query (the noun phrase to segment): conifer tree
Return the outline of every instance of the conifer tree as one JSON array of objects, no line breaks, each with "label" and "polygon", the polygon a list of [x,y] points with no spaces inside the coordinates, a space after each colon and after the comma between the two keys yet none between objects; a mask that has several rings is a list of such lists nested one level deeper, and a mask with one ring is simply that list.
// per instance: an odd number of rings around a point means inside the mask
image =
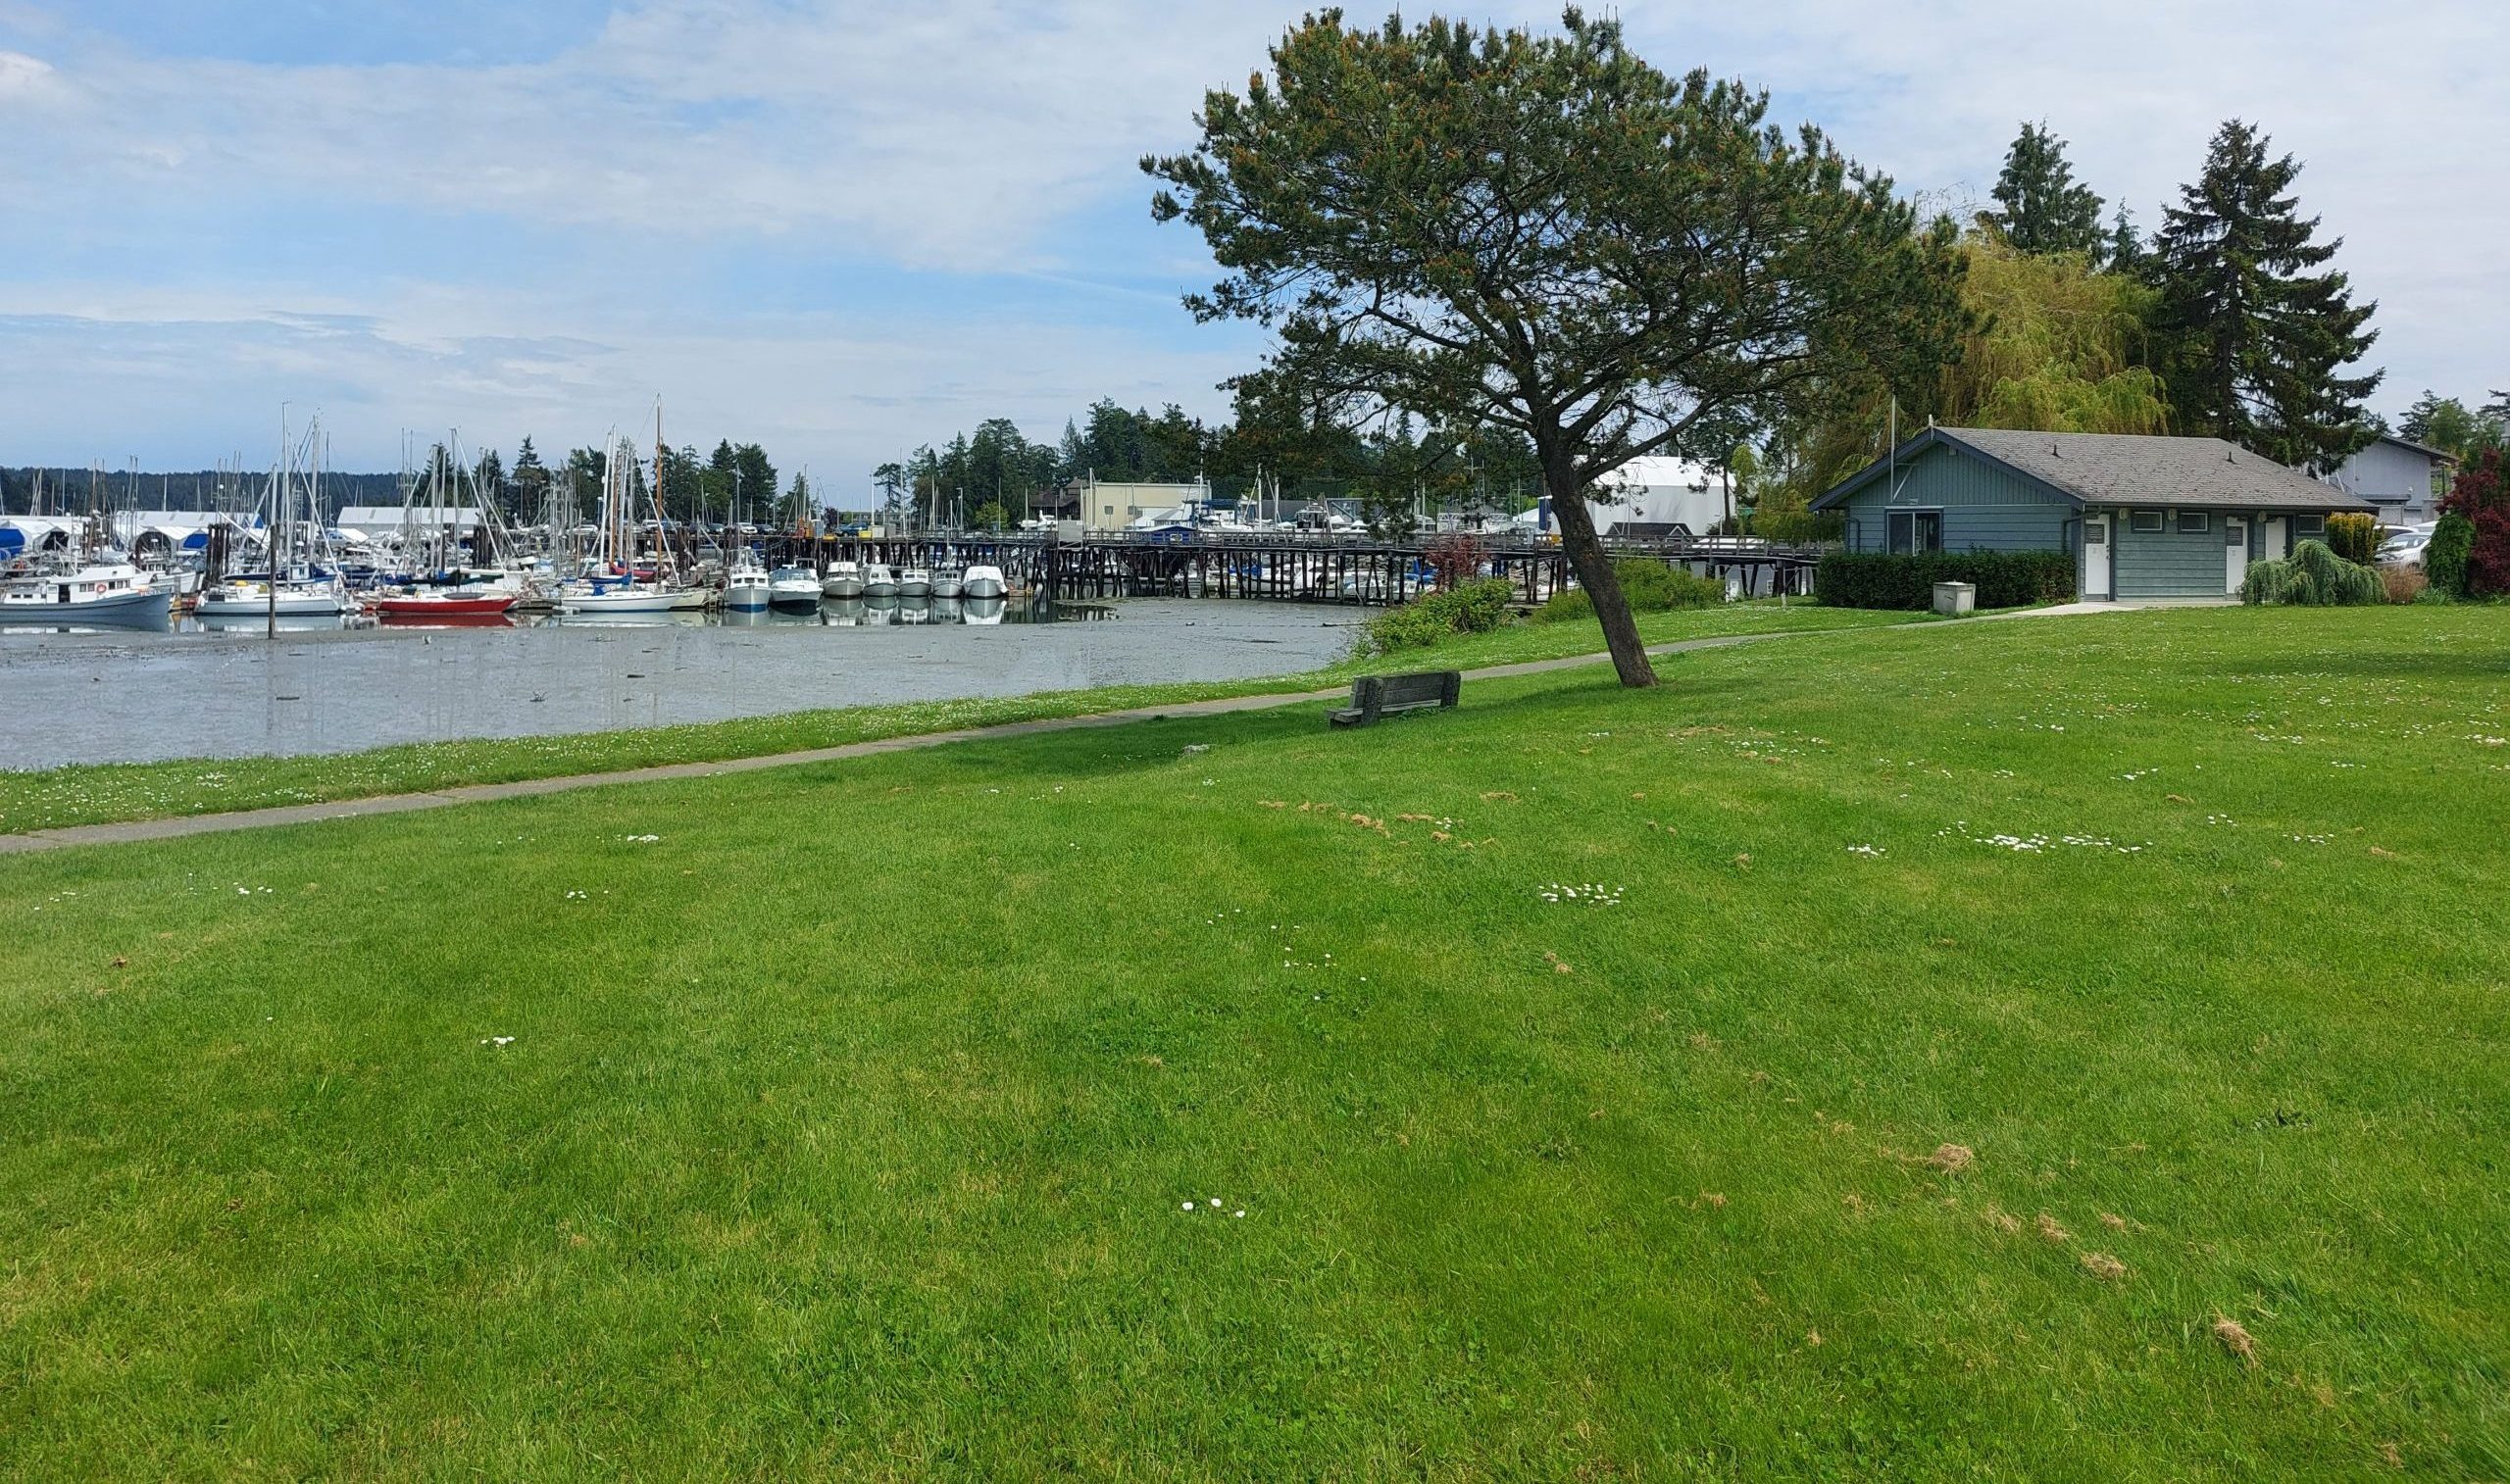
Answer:
[{"label": "conifer tree", "polygon": [[2123,202],[2117,208],[2103,254],[2104,264],[2108,271],[2138,278],[2146,276],[2151,269],[2151,256]]},{"label": "conifer tree", "polygon": [[2096,259],[2106,245],[2100,223],[2101,197],[2077,182],[2065,155],[2066,143],[2043,124],[2026,124],[2010,148],[1992,195],[2004,209],[1989,218],[2015,247],[2032,254],[2080,253]]},{"label": "conifer tree", "polygon": [[2217,435],[2294,468],[2332,468],[2371,439],[2364,402],[2384,373],[2341,374],[2367,352],[2378,333],[2365,327],[2377,304],[2353,305],[2348,275],[2327,267],[2342,240],[2316,241],[2319,218],[2301,219],[2290,188],[2300,167],[2291,155],[2269,159],[2267,136],[2234,119],[2217,132],[2200,178],[2184,187],[2156,241],[2167,378],[2183,431]]}]

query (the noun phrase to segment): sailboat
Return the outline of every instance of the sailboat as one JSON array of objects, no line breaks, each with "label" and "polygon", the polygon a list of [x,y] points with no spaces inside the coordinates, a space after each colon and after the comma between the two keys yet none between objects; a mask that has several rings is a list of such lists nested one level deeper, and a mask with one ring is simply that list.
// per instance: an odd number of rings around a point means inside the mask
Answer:
[{"label": "sailboat", "polygon": [[[662,553],[658,551],[651,581],[639,584],[631,489],[622,471],[634,457],[625,439],[613,439],[606,464],[598,549],[587,561],[587,573],[561,586],[553,606],[561,616],[660,615],[688,605],[691,594],[662,586]],[[695,607],[704,605],[703,591],[693,593]]]},{"label": "sailboat", "polygon": [[[318,573],[312,559],[322,554],[320,474],[323,445],[319,416],[310,423],[305,436],[307,480],[306,503],[315,527],[310,537],[301,532],[295,517],[296,463],[282,424],[280,465],[273,470],[269,488],[270,504],[265,528],[266,572],[241,575],[209,587],[197,598],[193,612],[204,618],[338,618],[356,610],[336,569]],[[306,559],[299,560],[299,545],[306,547]]]}]

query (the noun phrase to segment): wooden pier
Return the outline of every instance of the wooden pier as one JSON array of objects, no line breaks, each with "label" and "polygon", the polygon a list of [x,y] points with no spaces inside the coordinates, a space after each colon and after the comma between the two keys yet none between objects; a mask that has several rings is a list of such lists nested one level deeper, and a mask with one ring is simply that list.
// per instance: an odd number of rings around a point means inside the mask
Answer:
[{"label": "wooden pier", "polygon": [[[1139,597],[1239,598],[1381,606],[1406,601],[1434,583],[1430,541],[1386,542],[1308,537],[1190,537],[1099,535],[1072,543],[1039,534],[934,533],[900,536],[769,536],[764,542],[768,562],[821,568],[838,561],[952,570],[979,564],[1000,568],[1013,587],[1062,599]],[[1727,583],[1739,597],[1806,596],[1821,549],[1729,540],[1693,538],[1612,546],[1616,558],[1648,558]],[[1475,564],[1483,574],[1508,580],[1520,604],[1532,606],[1575,583],[1568,559],[1556,544],[1493,541],[1478,547]]]}]

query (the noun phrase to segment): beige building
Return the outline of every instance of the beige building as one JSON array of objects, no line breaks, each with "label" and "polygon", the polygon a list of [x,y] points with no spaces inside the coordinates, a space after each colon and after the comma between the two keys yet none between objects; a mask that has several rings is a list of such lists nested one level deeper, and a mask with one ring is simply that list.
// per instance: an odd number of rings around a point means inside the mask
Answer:
[{"label": "beige building", "polygon": [[1136,523],[1176,511],[1180,522],[1191,522],[1193,510],[1211,498],[1207,483],[1128,483],[1100,482],[1092,476],[1075,481],[1070,488],[1079,499],[1080,519],[1085,530],[1094,533],[1121,531],[1134,527]]}]

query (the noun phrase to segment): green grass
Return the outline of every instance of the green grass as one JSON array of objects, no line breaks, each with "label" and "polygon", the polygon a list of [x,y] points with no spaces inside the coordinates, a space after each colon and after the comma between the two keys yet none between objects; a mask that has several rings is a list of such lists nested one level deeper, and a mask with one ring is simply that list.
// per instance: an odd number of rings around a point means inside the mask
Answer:
[{"label": "green grass", "polygon": [[[0,863],[0,903],[14,928],[0,1002],[0,1475],[24,1477],[1340,1477],[2211,1479],[2510,1476],[2510,611],[2184,611],[1834,635],[1678,657],[1645,694],[1587,669],[1479,685],[1459,711],[1330,733],[1315,707],[978,743],[875,760]],[[1551,883],[1604,885],[1618,906],[1546,901]],[[2218,1314],[2254,1336],[2253,1366],[2216,1339]],[[1946,1143],[1976,1151],[1959,1174],[1928,1162]]]},{"label": "green grass", "polygon": [[[891,737],[1242,694],[1292,692],[1346,681],[1356,674],[1429,665],[1475,667],[1577,655],[1600,648],[1593,627],[1516,625],[1497,632],[1458,637],[1449,645],[1392,656],[1356,658],[1318,671],[1258,680],[1124,686],[1017,696],[815,711],[667,727],[509,739],[479,739],[394,746],[344,755],[283,758],[209,759],[0,772],[0,833],[360,798],[459,786],[800,751]],[[1651,645],[1706,636],[1842,628],[1906,621],[1910,616],[1751,602],[1713,612],[1650,616],[1640,626]]]}]

